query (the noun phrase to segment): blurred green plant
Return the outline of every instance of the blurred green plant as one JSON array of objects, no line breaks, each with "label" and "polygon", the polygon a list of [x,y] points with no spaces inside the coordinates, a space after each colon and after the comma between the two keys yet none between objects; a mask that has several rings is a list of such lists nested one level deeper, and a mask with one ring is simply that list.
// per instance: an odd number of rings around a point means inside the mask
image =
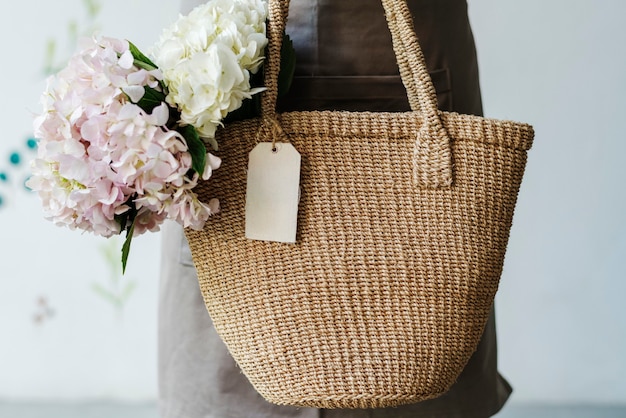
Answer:
[{"label": "blurred green plant", "polygon": [[[43,74],[50,75],[56,73],[66,65],[70,56],[76,50],[79,39],[86,36],[91,36],[99,31],[100,27],[98,21],[103,3],[99,0],[80,0],[86,17],[80,21],[70,20],[66,25],[67,43],[61,51],[61,42],[54,38],[50,38],[46,40],[43,66]],[[92,288],[95,293],[121,313],[137,285],[136,281],[126,279],[122,280],[122,273],[119,267],[119,242],[114,239],[110,239],[99,247],[99,251],[109,271],[107,283],[93,283]],[[30,175],[29,162],[34,156],[37,146],[36,138],[29,137],[24,142],[23,146],[13,148],[4,160],[0,160],[0,211],[9,204],[9,198],[16,189],[29,190],[24,184]],[[35,322],[40,323],[52,316],[54,311],[48,307],[45,299],[40,299],[38,311],[35,316]]]},{"label": "blurred green plant", "polygon": [[[67,33],[68,37],[66,50],[60,55],[59,46],[60,42],[54,38],[49,38],[46,43],[43,66],[43,74],[50,75],[57,72],[65,66],[70,56],[76,49],[78,41],[82,36],[91,36],[101,28],[98,22],[103,3],[99,0],[80,0],[86,16],[81,26],[77,20],[70,20],[67,24]],[[33,138],[28,138],[25,142],[26,148],[13,147],[6,159],[0,161],[0,211],[8,206],[11,197],[16,189],[29,190],[24,184],[30,176],[28,161],[32,158],[38,142]]]},{"label": "blurred green plant", "polygon": [[100,0],[82,0],[82,5],[85,10],[86,16],[82,27],[77,20],[70,20],[67,24],[67,33],[68,39],[65,53],[63,53],[59,59],[59,43],[57,39],[53,38],[49,38],[46,43],[46,47],[44,55],[44,66],[43,70],[44,74],[48,75],[56,73],[66,65],[69,56],[75,51],[79,38],[85,36],[91,36],[100,29],[100,25],[97,21],[102,7]]},{"label": "blurred green plant", "polygon": [[100,253],[109,271],[108,280],[104,285],[100,283],[93,283],[92,288],[96,294],[100,296],[109,303],[121,314],[127,302],[137,286],[137,282],[134,280],[124,279],[119,263],[119,250],[120,242],[116,237],[107,239],[105,243],[99,246]]}]

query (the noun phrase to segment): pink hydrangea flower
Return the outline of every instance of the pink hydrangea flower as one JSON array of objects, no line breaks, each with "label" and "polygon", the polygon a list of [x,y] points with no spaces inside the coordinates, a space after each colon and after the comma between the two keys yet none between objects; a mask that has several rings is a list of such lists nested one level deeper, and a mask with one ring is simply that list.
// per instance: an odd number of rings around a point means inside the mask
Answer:
[{"label": "pink hydrangea flower", "polygon": [[[207,218],[218,210],[216,202],[202,203],[193,191],[200,177],[197,173],[190,177],[192,170],[192,158],[185,140],[180,133],[166,126],[170,117],[170,107],[164,102],[148,113],[137,104],[145,94],[147,88],[159,90],[162,74],[158,69],[148,70],[136,66],[128,42],[110,38],[88,40],[79,53],[72,57],[67,67],[47,80],[47,87],[42,99],[44,113],[35,119],[35,136],[39,138],[38,157],[33,164],[33,175],[27,185],[37,192],[42,200],[46,217],[57,224],[89,231],[107,237],[123,232],[119,218],[130,211],[134,214],[134,235],[157,230],[164,219],[169,218],[196,229],[202,228]],[[209,179],[212,170],[219,168],[220,160],[209,153],[202,178]]]}]

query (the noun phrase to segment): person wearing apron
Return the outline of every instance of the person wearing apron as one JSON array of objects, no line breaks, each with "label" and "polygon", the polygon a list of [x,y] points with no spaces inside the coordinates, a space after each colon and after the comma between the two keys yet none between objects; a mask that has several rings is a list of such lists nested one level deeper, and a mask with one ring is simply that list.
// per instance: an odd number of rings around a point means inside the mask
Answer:
[{"label": "person wearing apron", "polygon": [[[497,371],[495,320],[493,310],[477,349],[457,381],[447,393],[438,398],[410,405],[382,409],[329,410],[273,405],[264,400],[254,389],[239,369],[216,332],[203,302],[189,248],[180,225],[171,222],[164,224],[159,305],[159,410],[162,418],[417,418],[486,418],[501,410],[512,389]],[[297,59],[295,77],[288,95],[279,102],[279,111],[298,110],[409,111],[406,92],[400,78],[381,0],[291,0],[287,31],[293,41]],[[482,111],[475,46],[468,18],[466,0],[408,0],[418,38],[438,95],[439,107],[443,110],[481,116]],[[182,12],[187,13],[204,0],[182,0]]]}]

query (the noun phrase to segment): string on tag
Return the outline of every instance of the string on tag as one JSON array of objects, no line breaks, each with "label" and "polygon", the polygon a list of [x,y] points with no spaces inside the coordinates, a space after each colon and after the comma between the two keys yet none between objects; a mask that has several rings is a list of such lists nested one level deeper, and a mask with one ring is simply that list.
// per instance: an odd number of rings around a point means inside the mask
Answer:
[{"label": "string on tag", "polygon": [[[274,152],[276,152],[276,142],[289,142],[288,138],[279,122],[275,118],[269,117],[263,117],[262,121],[257,132],[256,139],[256,143],[262,142],[268,135],[271,136],[272,150]],[[280,138],[280,141],[277,141],[277,138]]]}]

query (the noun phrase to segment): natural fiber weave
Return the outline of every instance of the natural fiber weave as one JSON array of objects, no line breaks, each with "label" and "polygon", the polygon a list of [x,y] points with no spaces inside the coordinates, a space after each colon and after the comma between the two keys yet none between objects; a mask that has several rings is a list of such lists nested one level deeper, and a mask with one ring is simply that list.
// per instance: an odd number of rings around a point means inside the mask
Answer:
[{"label": "natural fiber weave", "polygon": [[[274,115],[275,95],[264,103],[264,117],[228,125],[218,136],[223,164],[200,189],[202,199],[219,198],[222,212],[209,219],[204,231],[187,231],[203,297],[217,330],[240,367],[260,394],[273,403],[330,408],[376,408],[416,402],[441,395],[452,385],[474,351],[481,336],[497,290],[517,195],[534,132],[529,125],[432,110],[432,98],[419,97],[413,62],[402,69],[413,107],[431,110],[401,113],[293,112]],[[276,120],[288,139],[302,155],[301,184],[297,244],[283,244],[248,240],[244,236],[247,156],[258,140],[257,132],[269,132],[267,119]],[[420,51],[405,45],[407,24],[404,2],[384,0],[399,60],[419,54],[417,61],[423,65]],[[275,48],[283,26],[287,1],[270,1],[270,43]],[[268,67],[278,59],[274,48]],[[265,83],[273,90],[273,79]]]}]

